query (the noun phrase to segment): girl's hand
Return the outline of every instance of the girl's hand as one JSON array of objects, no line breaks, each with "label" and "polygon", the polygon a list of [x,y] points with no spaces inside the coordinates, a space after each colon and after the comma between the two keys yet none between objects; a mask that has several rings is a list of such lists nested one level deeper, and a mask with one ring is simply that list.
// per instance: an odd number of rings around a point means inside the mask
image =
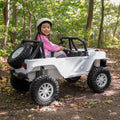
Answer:
[{"label": "girl's hand", "polygon": [[66,47],[60,46],[60,51],[63,51],[65,48]]}]

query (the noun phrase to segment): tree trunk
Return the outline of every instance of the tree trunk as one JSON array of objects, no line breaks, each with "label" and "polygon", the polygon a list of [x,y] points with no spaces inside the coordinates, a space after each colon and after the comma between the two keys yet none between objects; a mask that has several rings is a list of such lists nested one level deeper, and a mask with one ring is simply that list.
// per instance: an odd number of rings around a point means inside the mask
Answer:
[{"label": "tree trunk", "polygon": [[29,34],[29,38],[31,41],[31,32],[32,34],[31,30],[32,24],[31,26],[32,16],[32,12],[30,10],[29,15],[30,15],[29,22],[29,32],[30,30]]},{"label": "tree trunk", "polygon": [[[28,5],[28,1],[26,0],[26,3],[27,9],[29,13],[29,38],[31,41],[31,28],[32,24],[31,26],[32,16],[32,12],[29,7]],[[32,6],[32,3],[31,4]]]},{"label": "tree trunk", "polygon": [[[13,12],[12,14],[13,24],[15,28],[17,25],[17,13],[18,9],[16,5],[16,2],[14,2],[13,7]],[[15,42],[16,36],[16,32],[15,32],[13,33],[12,34],[12,38],[11,42],[13,43],[14,40]]]},{"label": "tree trunk", "polygon": [[25,9],[24,7],[23,10],[24,19],[23,30],[23,39],[26,39],[25,34],[25,29],[26,23],[26,19],[25,14],[26,16]]},{"label": "tree trunk", "polygon": [[119,22],[120,10],[120,5],[119,3],[118,11],[117,20],[114,31],[113,32],[113,40],[114,38],[119,24]]},{"label": "tree trunk", "polygon": [[94,1],[95,0],[89,0],[89,6],[88,17],[87,22],[86,29],[91,29],[92,23],[93,13]]},{"label": "tree trunk", "polygon": [[16,15],[18,10],[16,5],[16,1],[13,5],[13,15],[12,15],[14,23],[13,21],[13,23],[16,28],[17,25],[17,15]]},{"label": "tree trunk", "polygon": [[103,32],[103,28],[104,16],[104,0],[101,0],[102,7],[101,10],[102,14],[101,12],[101,22],[99,34],[98,43],[98,48],[101,48],[102,46],[102,41],[101,37]]},{"label": "tree trunk", "polygon": [[[5,26],[8,27],[9,25],[9,12],[10,0],[6,0],[6,4],[4,8],[3,9],[3,14]],[[3,43],[4,49],[6,52],[6,47],[7,39],[6,37],[3,39]],[[6,36],[6,31],[5,30],[5,34]]]}]

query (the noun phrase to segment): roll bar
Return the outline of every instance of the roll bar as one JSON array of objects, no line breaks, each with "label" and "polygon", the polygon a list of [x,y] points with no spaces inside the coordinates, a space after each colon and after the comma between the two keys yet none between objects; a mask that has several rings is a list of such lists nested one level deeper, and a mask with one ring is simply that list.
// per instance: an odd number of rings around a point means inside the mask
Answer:
[{"label": "roll bar", "polygon": [[[43,58],[45,58],[45,54],[44,50],[43,43],[42,41],[30,40],[22,40],[21,44],[23,44],[27,42],[34,43],[34,44],[38,44],[36,48],[32,54],[30,58],[31,58],[31,59],[35,57],[39,50],[41,53]],[[41,47],[42,53],[40,50]]]},{"label": "roll bar", "polygon": [[75,37],[63,37],[59,40],[62,42],[63,42],[63,39],[68,39],[69,41],[69,46],[72,51],[72,44],[75,49],[76,51],[77,49],[77,48],[73,40],[78,40],[83,43],[83,44],[85,51],[86,55],[88,55],[88,53],[85,41],[82,39]]}]

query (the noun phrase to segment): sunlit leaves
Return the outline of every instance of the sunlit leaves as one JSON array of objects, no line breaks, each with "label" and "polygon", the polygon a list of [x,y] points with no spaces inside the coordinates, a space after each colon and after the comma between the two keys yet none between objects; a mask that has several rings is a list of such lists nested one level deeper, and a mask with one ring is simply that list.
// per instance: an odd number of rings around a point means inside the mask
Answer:
[{"label": "sunlit leaves", "polygon": [[[87,42],[90,47],[95,47],[97,46],[98,38],[98,33],[100,24],[101,16],[100,17],[101,11],[101,5],[100,0],[95,0],[94,4],[94,8],[92,28],[90,31],[86,31],[86,27],[88,12],[89,4],[89,0],[16,0],[11,0],[10,5],[10,24],[8,28],[5,28],[3,14],[3,9],[5,5],[6,1],[2,0],[0,0],[0,43],[2,43],[3,39],[7,37],[7,42],[11,42],[13,39],[14,34],[16,34],[16,39],[19,41],[25,38],[25,39],[29,39],[29,24],[30,16],[29,12],[33,13],[32,14],[32,36],[31,34],[32,39],[34,39],[36,35],[36,24],[37,20],[43,17],[46,17],[51,19],[53,23],[53,25],[51,39],[53,42],[58,43],[58,39],[63,36],[68,36],[79,37],[84,39],[85,38],[90,39]],[[119,30],[119,24],[118,24],[116,33],[115,37],[113,37],[113,33],[116,23],[118,12],[118,4],[117,6],[112,4],[109,0],[105,0],[105,13],[104,24],[103,28],[104,28],[102,36],[103,36],[103,40],[102,47],[107,48],[120,48],[120,44],[119,39],[120,39]],[[16,14],[17,16],[17,24],[15,27],[15,21],[13,18],[13,6],[14,2],[18,9]],[[91,33],[95,33],[92,36]],[[118,21],[119,19],[120,21],[120,15],[119,17]]]}]

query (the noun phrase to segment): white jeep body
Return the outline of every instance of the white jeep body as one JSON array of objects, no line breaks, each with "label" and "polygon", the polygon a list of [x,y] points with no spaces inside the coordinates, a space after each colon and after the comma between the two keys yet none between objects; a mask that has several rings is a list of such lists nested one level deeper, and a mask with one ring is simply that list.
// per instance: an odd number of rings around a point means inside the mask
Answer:
[{"label": "white jeep body", "polygon": [[[34,80],[36,76],[36,72],[41,70],[41,68],[44,68],[44,74],[48,75],[53,78],[68,78],[77,77],[83,75],[87,75],[88,73],[91,69],[93,65],[97,67],[101,66],[100,61],[103,60],[107,60],[106,55],[107,54],[103,51],[101,51],[94,49],[88,48],[88,56],[79,56],[71,57],[57,58],[53,57],[49,58],[31,59],[25,59],[24,64],[25,62],[26,68],[25,70],[22,66],[22,68],[16,69],[15,70],[16,73],[22,73],[26,75],[27,75],[28,79],[26,80],[30,82]],[[79,49],[78,51],[83,51],[83,49]]]},{"label": "white jeep body", "polygon": [[[73,83],[78,81],[82,75],[87,75],[87,81],[88,87],[92,90],[97,93],[101,93],[105,91],[109,86],[111,82],[111,76],[109,70],[105,69],[107,60],[105,52],[94,49],[87,48],[85,43],[83,39],[71,37],[62,37],[60,40],[60,44],[58,45],[61,45],[65,47],[64,51],[67,57],[64,57],[60,58],[60,56],[54,57],[55,56],[53,51],[51,51],[51,57],[46,57],[45,59],[45,54],[43,42],[39,41],[23,40],[18,48],[12,52],[8,59],[8,63],[9,63],[11,67],[10,72],[11,72],[11,76],[10,81],[13,88],[21,92],[30,90],[29,91],[30,95],[33,101],[37,104],[41,106],[43,106],[50,105],[53,101],[57,99],[59,92],[59,85],[57,80],[55,79],[63,78],[68,82],[69,82]],[[32,44],[26,44],[30,42]],[[67,42],[65,41],[67,38]]]}]

